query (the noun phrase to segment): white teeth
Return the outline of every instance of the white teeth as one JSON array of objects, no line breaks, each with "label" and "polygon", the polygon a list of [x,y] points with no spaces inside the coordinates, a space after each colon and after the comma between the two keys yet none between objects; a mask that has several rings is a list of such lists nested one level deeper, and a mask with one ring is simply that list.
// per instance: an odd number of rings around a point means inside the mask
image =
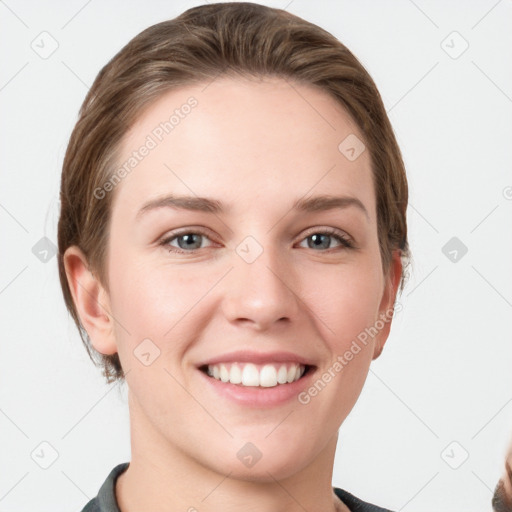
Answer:
[{"label": "white teeth", "polygon": [[272,387],[277,385],[277,373],[275,367],[271,365],[265,365],[262,369],[259,376],[259,385],[263,387]]},{"label": "white teeth", "polygon": [[262,366],[257,366],[251,363],[223,363],[216,365],[208,365],[207,370],[207,375],[223,382],[229,382],[233,384],[240,384],[244,386],[255,387],[272,387],[294,382],[302,376],[305,370],[305,366],[296,363],[276,364],[266,364]]},{"label": "white teeth", "polygon": [[234,364],[236,365],[232,365],[230,375],[230,382],[234,384],[238,384],[242,383],[242,372],[238,365]]},{"label": "white teeth", "polygon": [[225,365],[221,363],[220,368],[220,380],[223,382],[228,382],[230,378],[230,375]]},{"label": "white teeth", "polygon": [[277,381],[279,384],[283,384],[287,383],[287,369],[285,365],[281,365],[278,372],[277,373]]},{"label": "white teeth", "polygon": [[259,386],[259,372],[254,364],[246,364],[243,370],[242,375],[242,384],[245,386]]}]

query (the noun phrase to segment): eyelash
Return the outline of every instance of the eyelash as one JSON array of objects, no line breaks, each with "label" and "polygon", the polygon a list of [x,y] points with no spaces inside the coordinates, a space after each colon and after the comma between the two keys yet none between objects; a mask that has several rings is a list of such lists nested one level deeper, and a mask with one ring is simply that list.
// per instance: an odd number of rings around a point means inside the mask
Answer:
[{"label": "eyelash", "polygon": [[[180,254],[193,254],[202,249],[194,249],[189,251],[183,250],[173,246],[169,246],[170,242],[184,235],[200,235],[209,238],[207,233],[201,230],[191,230],[185,231],[175,232],[163,239],[159,244],[160,245],[167,248],[169,252]],[[321,230],[311,232],[304,237],[301,242],[312,236],[317,234],[322,235],[327,235],[332,237],[339,241],[343,249],[353,249],[356,247],[348,237],[344,236],[338,231],[332,228],[326,228]],[[333,249],[326,249],[328,250],[318,252],[328,252]]]}]

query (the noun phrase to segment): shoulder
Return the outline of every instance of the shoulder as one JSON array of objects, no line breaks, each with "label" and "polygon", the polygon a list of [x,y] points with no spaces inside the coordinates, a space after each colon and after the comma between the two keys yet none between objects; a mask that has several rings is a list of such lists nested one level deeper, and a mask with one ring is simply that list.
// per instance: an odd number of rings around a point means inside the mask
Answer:
[{"label": "shoulder", "polygon": [[393,512],[388,509],[385,509],[369,503],[363,501],[346,491],[336,487],[332,487],[335,493],[345,505],[349,508],[351,512]]},{"label": "shoulder", "polygon": [[101,512],[101,508],[100,510],[99,505],[97,497],[96,496],[95,498],[91,499],[82,510],[81,512]]},{"label": "shoulder", "polygon": [[127,469],[129,465],[129,461],[118,465],[113,468],[100,488],[97,496],[90,500],[82,510],[81,512],[120,512],[115,495],[115,484],[117,477]]}]

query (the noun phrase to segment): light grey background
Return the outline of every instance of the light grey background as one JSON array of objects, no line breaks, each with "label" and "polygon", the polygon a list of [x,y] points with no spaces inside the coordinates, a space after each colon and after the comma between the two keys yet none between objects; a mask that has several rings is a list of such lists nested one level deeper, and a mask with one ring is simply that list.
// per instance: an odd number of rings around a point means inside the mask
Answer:
[{"label": "light grey background", "polygon": [[[409,233],[414,262],[411,279],[400,300],[404,308],[394,320],[391,336],[381,358],[374,362],[361,398],[342,427],[332,482],[365,499],[398,511],[490,511],[491,493],[501,473],[506,445],[512,432],[512,355],[511,332],[512,292],[512,29],[512,4],[511,0],[453,1],[335,1],[277,0],[260,3],[285,9],[327,29],[345,43],[365,65],[379,87],[404,154],[410,187]],[[100,371],[93,366],[64,307],[59,286],[56,259],[40,239],[45,236],[55,244],[60,172],[66,145],[85,94],[102,66],[137,33],[153,24],[168,19],[201,2],[183,1],[28,1],[0,0],[1,44],[0,105],[1,109],[0,188],[1,263],[0,268],[1,355],[0,367],[0,512],[59,511],[81,510],[116,464],[130,460],[129,431],[126,390],[104,384]],[[441,249],[454,236],[456,246]],[[469,251],[462,256],[461,241]],[[53,55],[43,55],[57,45]]]}]

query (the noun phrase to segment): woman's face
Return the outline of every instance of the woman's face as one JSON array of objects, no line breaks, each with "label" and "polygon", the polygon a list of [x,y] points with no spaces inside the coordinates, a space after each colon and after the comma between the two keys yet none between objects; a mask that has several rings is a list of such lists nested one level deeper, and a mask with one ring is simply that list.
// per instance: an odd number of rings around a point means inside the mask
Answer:
[{"label": "woman's face", "polygon": [[[359,396],[372,358],[379,354],[387,335],[398,280],[385,281],[379,252],[375,198],[368,152],[361,145],[362,136],[343,109],[323,91],[277,79],[255,81],[218,78],[208,85],[191,86],[165,94],[142,115],[123,142],[119,168],[127,163],[114,192],[107,263],[112,330],[94,335],[93,345],[104,354],[118,351],[129,388],[132,435],[140,435],[153,457],[167,458],[176,451],[219,473],[254,479],[286,478],[333,452],[337,431]],[[313,201],[324,197],[337,198],[336,202]],[[292,382],[304,366],[305,372],[299,380]]]}]

